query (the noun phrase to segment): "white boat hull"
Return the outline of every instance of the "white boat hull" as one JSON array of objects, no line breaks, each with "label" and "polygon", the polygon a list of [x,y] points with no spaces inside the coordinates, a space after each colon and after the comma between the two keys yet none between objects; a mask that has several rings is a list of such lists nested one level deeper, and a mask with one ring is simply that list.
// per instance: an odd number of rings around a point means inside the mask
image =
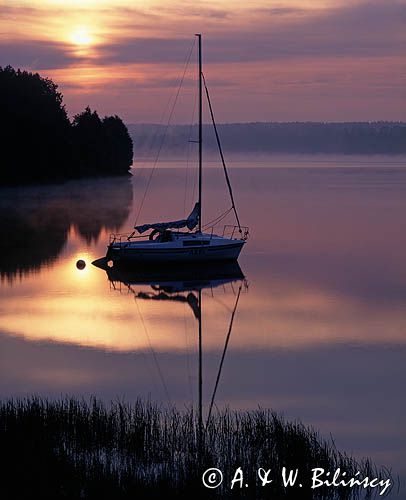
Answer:
[{"label": "white boat hull", "polygon": [[189,263],[196,262],[233,261],[237,260],[245,241],[243,240],[219,238],[206,239],[205,245],[193,245],[193,241],[188,241],[185,247],[183,239],[176,242],[162,243],[154,244],[154,242],[124,242],[114,243],[109,246],[106,258],[115,262],[148,263],[181,262]]}]

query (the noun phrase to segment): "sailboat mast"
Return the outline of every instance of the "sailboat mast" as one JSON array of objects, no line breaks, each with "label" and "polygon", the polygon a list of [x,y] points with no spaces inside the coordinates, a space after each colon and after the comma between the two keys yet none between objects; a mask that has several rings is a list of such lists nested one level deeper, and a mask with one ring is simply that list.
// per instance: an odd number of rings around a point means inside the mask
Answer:
[{"label": "sailboat mast", "polygon": [[202,75],[202,51],[201,34],[195,34],[198,38],[198,55],[199,63],[198,61],[199,81],[199,141],[198,139],[199,145],[199,192],[198,201],[199,205],[198,220],[198,231],[201,232],[202,228],[201,216],[202,214],[202,94],[203,90]]}]

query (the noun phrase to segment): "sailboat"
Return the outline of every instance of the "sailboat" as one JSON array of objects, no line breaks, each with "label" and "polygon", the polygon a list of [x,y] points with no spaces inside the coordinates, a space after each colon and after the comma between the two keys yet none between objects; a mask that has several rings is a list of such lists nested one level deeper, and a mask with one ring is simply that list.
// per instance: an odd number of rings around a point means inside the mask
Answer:
[{"label": "sailboat", "polygon": [[[198,140],[199,150],[199,172],[198,199],[191,213],[187,218],[174,221],[149,223],[135,226],[132,233],[124,235],[111,234],[106,256],[106,260],[114,265],[118,263],[153,264],[172,262],[188,263],[207,262],[236,261],[248,237],[248,228],[241,226],[237,211],[215,120],[208,90],[202,69],[202,35],[197,33],[198,45],[198,80],[199,102],[199,136]],[[202,154],[203,149],[202,124],[203,86],[206,95],[231,201],[231,209],[235,216],[237,224],[233,226],[228,225],[224,227],[221,235],[214,232],[214,226],[210,231],[204,232],[202,222],[202,171],[203,167]]]}]

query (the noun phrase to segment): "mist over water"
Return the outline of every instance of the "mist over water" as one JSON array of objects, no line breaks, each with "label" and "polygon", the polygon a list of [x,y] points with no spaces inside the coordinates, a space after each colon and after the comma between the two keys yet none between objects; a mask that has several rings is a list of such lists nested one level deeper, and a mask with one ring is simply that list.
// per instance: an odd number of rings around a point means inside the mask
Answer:
[{"label": "mist over water", "polygon": [[[268,407],[317,428],[325,436],[332,434],[338,447],[357,456],[369,456],[379,465],[391,467],[394,474],[405,475],[406,434],[403,420],[406,409],[404,392],[406,343],[406,258],[406,168],[401,158],[360,157],[327,161],[323,158],[292,158],[283,162],[240,163],[230,173],[242,224],[250,226],[251,237],[238,261],[247,280],[204,288],[202,303],[204,402],[207,411],[239,285],[243,285],[216,398],[218,407],[245,408]],[[139,210],[151,167],[135,169],[133,180],[103,179],[53,186],[1,190],[0,215],[6,236],[1,243],[0,326],[0,396],[50,395],[95,395],[107,400],[123,397],[130,401],[141,395],[166,404],[189,405],[197,401],[197,320],[189,303],[145,299],[155,290],[148,283],[131,286],[109,280],[106,272],[91,265],[92,260],[104,256],[110,231],[130,232],[139,213],[139,223],[183,217],[189,213],[196,195],[195,169],[166,166],[155,171],[143,208]],[[204,172],[204,223],[230,207],[221,169],[209,168]],[[76,268],[78,258],[87,262],[83,270]]]}]

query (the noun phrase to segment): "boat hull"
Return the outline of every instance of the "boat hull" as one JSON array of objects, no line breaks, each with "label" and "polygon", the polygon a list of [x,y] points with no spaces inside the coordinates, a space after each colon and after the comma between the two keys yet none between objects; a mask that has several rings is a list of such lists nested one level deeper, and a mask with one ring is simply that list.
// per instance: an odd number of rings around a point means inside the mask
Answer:
[{"label": "boat hull", "polygon": [[119,245],[110,245],[106,257],[114,262],[143,263],[149,263],[182,262],[188,263],[209,262],[236,261],[238,258],[245,241],[239,240],[232,240],[224,244],[212,245],[206,247],[172,248],[148,248],[142,247],[138,248],[134,245],[127,245],[123,243]]}]

